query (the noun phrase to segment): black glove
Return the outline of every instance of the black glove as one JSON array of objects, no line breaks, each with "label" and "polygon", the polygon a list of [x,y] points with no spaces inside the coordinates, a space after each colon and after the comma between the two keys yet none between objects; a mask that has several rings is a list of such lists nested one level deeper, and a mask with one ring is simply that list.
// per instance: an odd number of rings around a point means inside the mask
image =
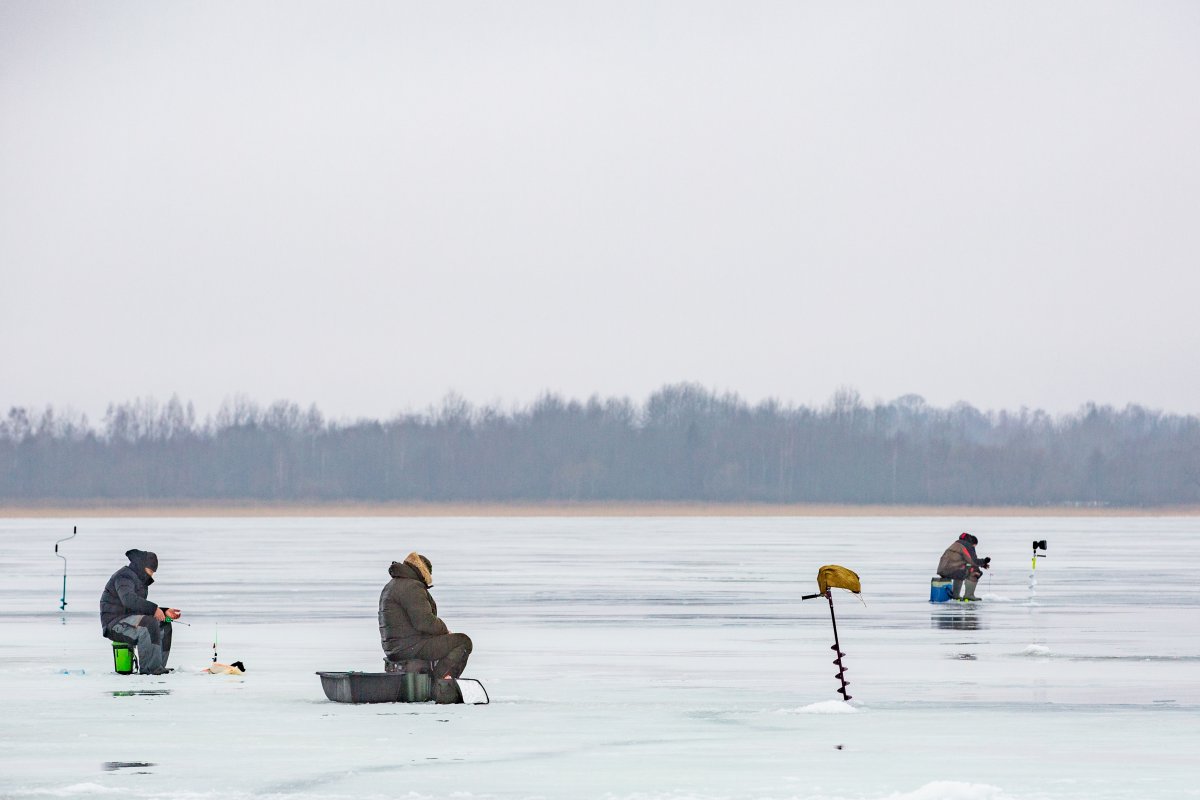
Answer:
[{"label": "black glove", "polygon": [[989,569],[990,565],[991,557],[988,557],[981,559],[980,564],[984,569]]}]

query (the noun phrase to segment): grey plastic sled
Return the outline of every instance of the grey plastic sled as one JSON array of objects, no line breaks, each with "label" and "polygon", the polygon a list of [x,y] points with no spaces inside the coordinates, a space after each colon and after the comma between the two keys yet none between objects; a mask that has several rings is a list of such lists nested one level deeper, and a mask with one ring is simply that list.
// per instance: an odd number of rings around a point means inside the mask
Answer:
[{"label": "grey plastic sled", "polygon": [[[337,702],[354,704],[396,702],[417,703],[435,701],[435,692],[430,675],[423,673],[372,673],[352,671],[320,671],[315,674],[320,675],[323,691],[328,699]],[[442,703],[461,703],[480,705],[491,703],[486,691],[480,680],[461,678],[453,682],[456,691],[453,698],[442,699]]]}]

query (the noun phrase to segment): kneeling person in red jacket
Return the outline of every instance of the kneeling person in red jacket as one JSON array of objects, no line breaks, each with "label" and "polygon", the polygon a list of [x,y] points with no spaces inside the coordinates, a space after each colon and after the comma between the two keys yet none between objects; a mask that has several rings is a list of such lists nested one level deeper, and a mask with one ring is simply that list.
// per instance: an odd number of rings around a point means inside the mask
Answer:
[{"label": "kneeling person in red jacket", "polygon": [[[938,573],[941,578],[952,580],[952,599],[975,601],[980,600],[975,594],[975,589],[984,569],[989,569],[991,558],[978,558],[975,548],[979,541],[977,537],[964,531],[959,538],[945,550],[939,562]],[[961,598],[959,594],[965,586],[965,592]]]}]

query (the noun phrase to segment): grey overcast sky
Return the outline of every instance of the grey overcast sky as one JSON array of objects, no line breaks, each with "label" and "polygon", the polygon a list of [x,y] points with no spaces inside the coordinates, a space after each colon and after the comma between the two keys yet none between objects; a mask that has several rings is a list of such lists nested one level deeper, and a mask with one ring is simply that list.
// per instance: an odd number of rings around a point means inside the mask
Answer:
[{"label": "grey overcast sky", "polygon": [[932,403],[1070,411],[1087,401],[1200,413],[1200,143],[1200,4],[1193,2],[476,2],[4,2],[0,6],[0,405],[66,406],[98,418],[109,401],[177,395],[209,414],[229,395],[317,404],[331,416],[382,416],[435,403],[451,389],[476,402],[528,402],[547,389],[571,396],[645,395],[666,382],[691,381],[756,400],[823,404],[839,386],[855,386],[869,402],[917,392]]}]

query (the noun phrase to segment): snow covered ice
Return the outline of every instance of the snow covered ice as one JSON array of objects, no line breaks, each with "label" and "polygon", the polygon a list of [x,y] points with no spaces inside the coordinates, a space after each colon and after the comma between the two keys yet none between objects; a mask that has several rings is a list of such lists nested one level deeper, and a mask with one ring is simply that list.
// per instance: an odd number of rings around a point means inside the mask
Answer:
[{"label": "snow covered ice", "polygon": [[[1200,584],[1193,575],[1200,553],[1195,520],[1183,518],[557,518],[161,519],[0,520],[0,704],[0,798],[213,798],[588,798],[622,800],[757,798],[831,800],[1023,800],[1196,797],[1196,751],[1200,741]],[[441,616],[476,642],[466,676],[482,679],[493,698],[490,706],[344,705],[325,700],[316,670],[381,670],[375,606],[390,563],[415,549],[431,556]],[[99,591],[131,547],[155,550],[162,561],[150,599],[184,609],[167,677],[117,676],[97,619]],[[979,585],[983,603],[930,605],[927,586],[941,552],[963,529],[977,534],[994,567]],[[827,603],[799,598],[816,590],[816,569],[833,562],[860,573],[866,603],[834,591],[853,711],[837,699]],[[205,675],[218,622],[220,660],[245,662],[244,677]],[[62,567],[52,547],[75,523],[81,533],[62,548],[68,562],[67,614],[58,613]],[[1031,603],[1030,540],[1050,541]]]}]

